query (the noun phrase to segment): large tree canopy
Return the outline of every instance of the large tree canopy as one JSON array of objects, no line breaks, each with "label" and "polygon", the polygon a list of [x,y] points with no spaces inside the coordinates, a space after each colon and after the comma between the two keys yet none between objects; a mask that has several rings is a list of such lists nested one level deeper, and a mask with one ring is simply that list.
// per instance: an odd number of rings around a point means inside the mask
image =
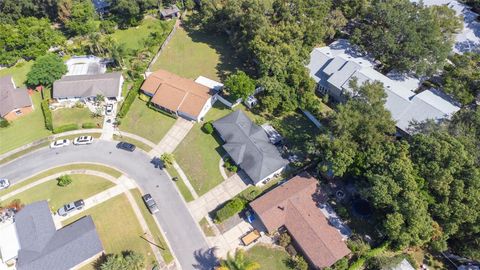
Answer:
[{"label": "large tree canopy", "polygon": [[143,17],[143,15],[148,9],[157,7],[157,0],[109,0],[110,4],[110,11],[114,18],[117,22],[120,28],[126,28],[130,26],[134,26],[139,24]]},{"label": "large tree canopy", "polygon": [[453,12],[446,11],[442,8],[427,8],[419,4],[412,3],[408,0],[397,0],[383,1],[377,0],[368,10],[364,18],[354,31],[351,40],[382,63],[386,71],[393,69],[408,72],[413,71],[420,75],[430,74],[442,68],[453,44],[452,31],[458,29],[458,19]]},{"label": "large tree canopy", "polygon": [[230,75],[225,82],[225,86],[234,99],[235,100],[240,99],[245,99],[249,96],[253,94],[255,90],[255,81],[249,77],[244,71],[239,71],[234,74]]},{"label": "large tree canopy", "polygon": [[445,72],[442,74],[443,78],[443,90],[452,95],[460,102],[465,105],[472,103],[478,97],[480,97],[480,54],[476,53],[467,53],[462,55],[457,54],[451,57],[451,64],[445,67]]},{"label": "large tree canopy", "polygon": [[50,86],[52,85],[54,81],[59,79],[67,72],[67,68],[62,59],[58,56],[50,53],[45,55],[38,58],[35,62],[30,70],[27,75],[27,84],[31,86],[35,86],[39,85]]},{"label": "large tree canopy", "polygon": [[56,0],[2,0],[0,3],[0,23],[9,23],[11,24],[21,18],[26,17],[48,18],[51,20],[55,20],[57,16],[57,6],[56,8],[57,2]]},{"label": "large tree canopy", "polygon": [[83,0],[79,1],[74,1],[72,4],[67,17],[67,12],[68,2],[63,2],[64,5],[62,5],[64,13],[62,15],[66,16],[65,23],[66,28],[74,35],[84,35],[92,33],[98,30],[98,24],[95,20],[97,16],[94,6],[91,0]]}]

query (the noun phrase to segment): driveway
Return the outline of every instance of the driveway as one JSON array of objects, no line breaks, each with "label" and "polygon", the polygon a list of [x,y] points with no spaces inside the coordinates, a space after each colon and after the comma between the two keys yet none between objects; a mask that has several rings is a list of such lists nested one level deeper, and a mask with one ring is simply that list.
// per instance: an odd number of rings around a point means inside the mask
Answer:
[{"label": "driveway", "polygon": [[0,175],[9,179],[14,184],[41,171],[54,167],[76,162],[92,162],[105,164],[117,168],[122,171],[129,177],[135,180],[145,193],[150,193],[157,202],[160,210],[156,216],[166,236],[172,247],[175,256],[184,270],[193,269],[212,269],[214,259],[206,241],[196,222],[189,213],[186,205],[171,181],[163,171],[151,164],[151,158],[142,151],[136,151],[132,153],[117,149],[114,142],[96,140],[92,145],[80,146],[70,146],[54,150],[45,148],[22,157],[10,163],[0,166]]}]

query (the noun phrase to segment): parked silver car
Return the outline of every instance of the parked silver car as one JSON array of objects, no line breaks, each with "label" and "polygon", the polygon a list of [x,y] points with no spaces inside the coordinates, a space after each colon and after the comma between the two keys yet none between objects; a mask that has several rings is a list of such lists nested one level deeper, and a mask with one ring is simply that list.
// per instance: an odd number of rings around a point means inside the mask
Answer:
[{"label": "parked silver car", "polygon": [[0,190],[8,188],[10,185],[9,180],[5,178],[0,178]]},{"label": "parked silver car", "polygon": [[85,205],[84,201],[82,200],[77,200],[77,201],[69,203],[58,209],[57,213],[61,216],[65,216],[72,212],[79,210],[81,210]]}]

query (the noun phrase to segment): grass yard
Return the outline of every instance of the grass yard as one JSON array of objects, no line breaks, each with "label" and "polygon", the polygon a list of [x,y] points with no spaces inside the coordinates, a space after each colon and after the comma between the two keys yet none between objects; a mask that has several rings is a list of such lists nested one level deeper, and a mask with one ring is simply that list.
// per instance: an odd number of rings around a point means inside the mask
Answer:
[{"label": "grass yard", "polygon": [[232,47],[228,45],[226,38],[220,35],[216,35],[189,28],[187,29],[179,27],[171,40],[163,51],[159,58],[153,65],[152,70],[164,69],[190,79],[195,79],[201,75],[219,81],[227,74],[236,70],[242,64],[236,57]]},{"label": "grass yard", "polygon": [[199,224],[201,228],[205,235],[205,236],[210,237],[214,237],[215,235],[215,233],[211,226],[208,222],[206,218],[204,216],[199,222]]},{"label": "grass yard", "polygon": [[[139,26],[126,29],[122,30],[120,29],[115,31],[111,36],[114,39],[121,44],[125,44],[125,47],[129,50],[136,50],[144,48],[144,44],[143,40],[149,37],[151,33],[159,31],[164,32],[167,36],[173,26],[174,21],[163,21],[150,17],[148,17],[143,20]],[[159,47],[162,44],[158,44]]]},{"label": "grass yard", "polygon": [[189,189],[187,187],[185,183],[180,176],[175,168],[171,167],[170,168],[166,168],[166,170],[170,175],[173,179],[173,177],[177,177],[177,181],[174,181],[178,189],[187,203],[188,202],[195,200],[191,193]]},{"label": "grass yard", "polygon": [[18,194],[13,197],[8,199],[8,202],[18,198],[23,204],[29,204],[36,201],[47,200],[52,211],[56,211],[60,207],[65,204],[80,199],[85,199],[103,191],[113,186],[113,183],[103,178],[97,176],[81,174],[72,174],[72,183],[64,188],[57,185],[57,180],[53,179],[49,181],[36,186]]},{"label": "grass yard", "polygon": [[45,171],[34,176],[21,182],[21,183],[10,186],[8,189],[0,190],[0,196],[2,196],[17,189],[41,179],[50,175],[66,171],[73,170],[93,170],[105,173],[117,178],[121,176],[122,173],[112,168],[101,165],[93,164],[84,164],[81,163],[77,164],[72,164],[58,167]]},{"label": "grass yard", "polygon": [[[128,250],[140,253],[145,257],[146,269],[150,269],[155,258],[149,244],[141,238],[144,233],[125,194],[118,196],[85,211],[80,214],[70,218],[63,222],[64,226],[73,222],[84,216],[88,215],[92,216],[94,222],[98,233],[106,253],[108,254],[117,253]],[[90,269],[94,269],[92,265]]]},{"label": "grass yard", "polygon": [[31,61],[23,61],[10,68],[1,69],[0,72],[0,77],[2,77],[6,75],[12,75],[14,81],[16,86],[19,87],[24,85],[26,80],[26,76],[27,74],[30,70],[34,62],[33,60]]},{"label": "grass yard", "polygon": [[120,130],[136,134],[149,140],[155,143],[159,142],[175,122],[175,119],[164,114],[149,108],[145,102],[137,98],[131,106],[126,116],[122,121],[120,126]]},{"label": "grass yard", "polygon": [[103,117],[92,117],[92,112],[88,108],[84,107],[85,108],[65,108],[57,109],[52,111],[53,124],[54,128],[57,128],[64,125],[73,124],[77,123],[80,129],[83,123],[92,123],[96,124],[98,128],[101,128],[103,124]]},{"label": "grass yard", "polygon": [[34,110],[30,113],[23,116],[11,122],[10,126],[6,128],[0,128],[0,155],[16,148],[34,141],[51,135],[51,132],[45,128],[43,114],[41,108],[41,95],[37,91],[31,96],[34,106]]},{"label": "grass yard", "polygon": [[135,199],[136,203],[140,209],[150,231],[153,235],[154,240],[156,244],[160,247],[161,253],[163,258],[167,264],[173,261],[173,256],[167,245],[165,240],[157,224],[147,208],[144,203],[142,197],[140,190],[134,188],[131,192]]},{"label": "grass yard", "polygon": [[289,270],[292,268],[287,267],[286,262],[288,260],[289,256],[287,252],[280,248],[275,248],[260,244],[257,244],[246,252],[246,258],[252,261],[258,262],[260,265],[260,269],[264,269],[267,270],[271,269],[282,270]]}]

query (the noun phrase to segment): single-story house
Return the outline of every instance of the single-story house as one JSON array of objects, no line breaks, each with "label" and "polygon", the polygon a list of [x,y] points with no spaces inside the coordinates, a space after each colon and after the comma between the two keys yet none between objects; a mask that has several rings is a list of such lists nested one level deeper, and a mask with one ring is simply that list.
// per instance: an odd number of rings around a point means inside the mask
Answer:
[{"label": "single-story house", "polygon": [[179,17],[180,13],[180,12],[179,8],[175,5],[172,5],[168,7],[160,10],[160,14],[162,19],[169,19],[177,17]]},{"label": "single-story house", "polygon": [[91,262],[103,254],[104,249],[91,216],[86,216],[58,230],[56,230],[47,201],[40,201],[28,205],[15,214],[15,224],[19,247],[16,266],[16,270],[49,270],[53,269],[64,270],[78,268]]},{"label": "single-story house", "polygon": [[17,88],[13,80],[12,76],[5,76],[0,78],[0,116],[8,121],[11,121],[23,115],[30,113],[34,108],[31,98],[26,88]]},{"label": "single-story house", "polygon": [[409,134],[408,130],[410,123],[414,121],[421,122],[430,119],[437,121],[441,121],[449,117],[460,109],[456,102],[440,91],[433,89],[424,91],[418,94],[414,93],[420,84],[420,80],[412,77],[407,77],[397,73],[393,73],[385,75],[375,70],[372,60],[365,57],[360,54],[351,46],[347,40],[338,40],[328,46],[314,49],[310,55],[310,63],[306,66],[310,71],[310,75],[317,83],[317,91],[327,94],[337,102],[344,102],[353,93],[349,83],[356,78],[359,86],[367,81],[371,82],[376,81],[383,83],[387,97],[385,108],[390,111],[398,129],[400,134]]},{"label": "single-story house", "polygon": [[181,77],[165,70],[158,70],[149,75],[140,88],[145,94],[152,97],[151,102],[153,105],[169,113],[183,117],[190,120],[201,121],[205,115],[211,108],[217,99],[217,91],[201,84],[197,83],[192,80]]},{"label": "single-story house", "polygon": [[276,175],[282,172],[288,164],[288,161],[282,157],[278,149],[273,145],[264,129],[252,122],[242,110],[237,110],[213,122],[213,126],[224,142],[223,148],[237,165],[248,175],[255,185],[260,185],[264,184]]},{"label": "single-story house", "polygon": [[55,81],[53,85],[53,98],[57,99],[59,102],[66,101],[89,100],[93,100],[99,94],[109,99],[118,101],[122,99],[122,87],[124,80],[121,72],[114,72],[110,73],[89,75],[78,75],[64,76],[59,80]]},{"label": "single-story house", "polygon": [[328,223],[326,218],[317,205],[315,199],[318,192],[318,180],[305,173],[301,175],[298,175],[253,201],[249,204],[253,210],[265,227],[268,233],[273,233],[277,231],[281,228],[285,228],[291,236],[294,246],[299,249],[311,266],[316,269],[319,269],[332,266],[336,262],[351,253],[342,237],[338,231]]}]

